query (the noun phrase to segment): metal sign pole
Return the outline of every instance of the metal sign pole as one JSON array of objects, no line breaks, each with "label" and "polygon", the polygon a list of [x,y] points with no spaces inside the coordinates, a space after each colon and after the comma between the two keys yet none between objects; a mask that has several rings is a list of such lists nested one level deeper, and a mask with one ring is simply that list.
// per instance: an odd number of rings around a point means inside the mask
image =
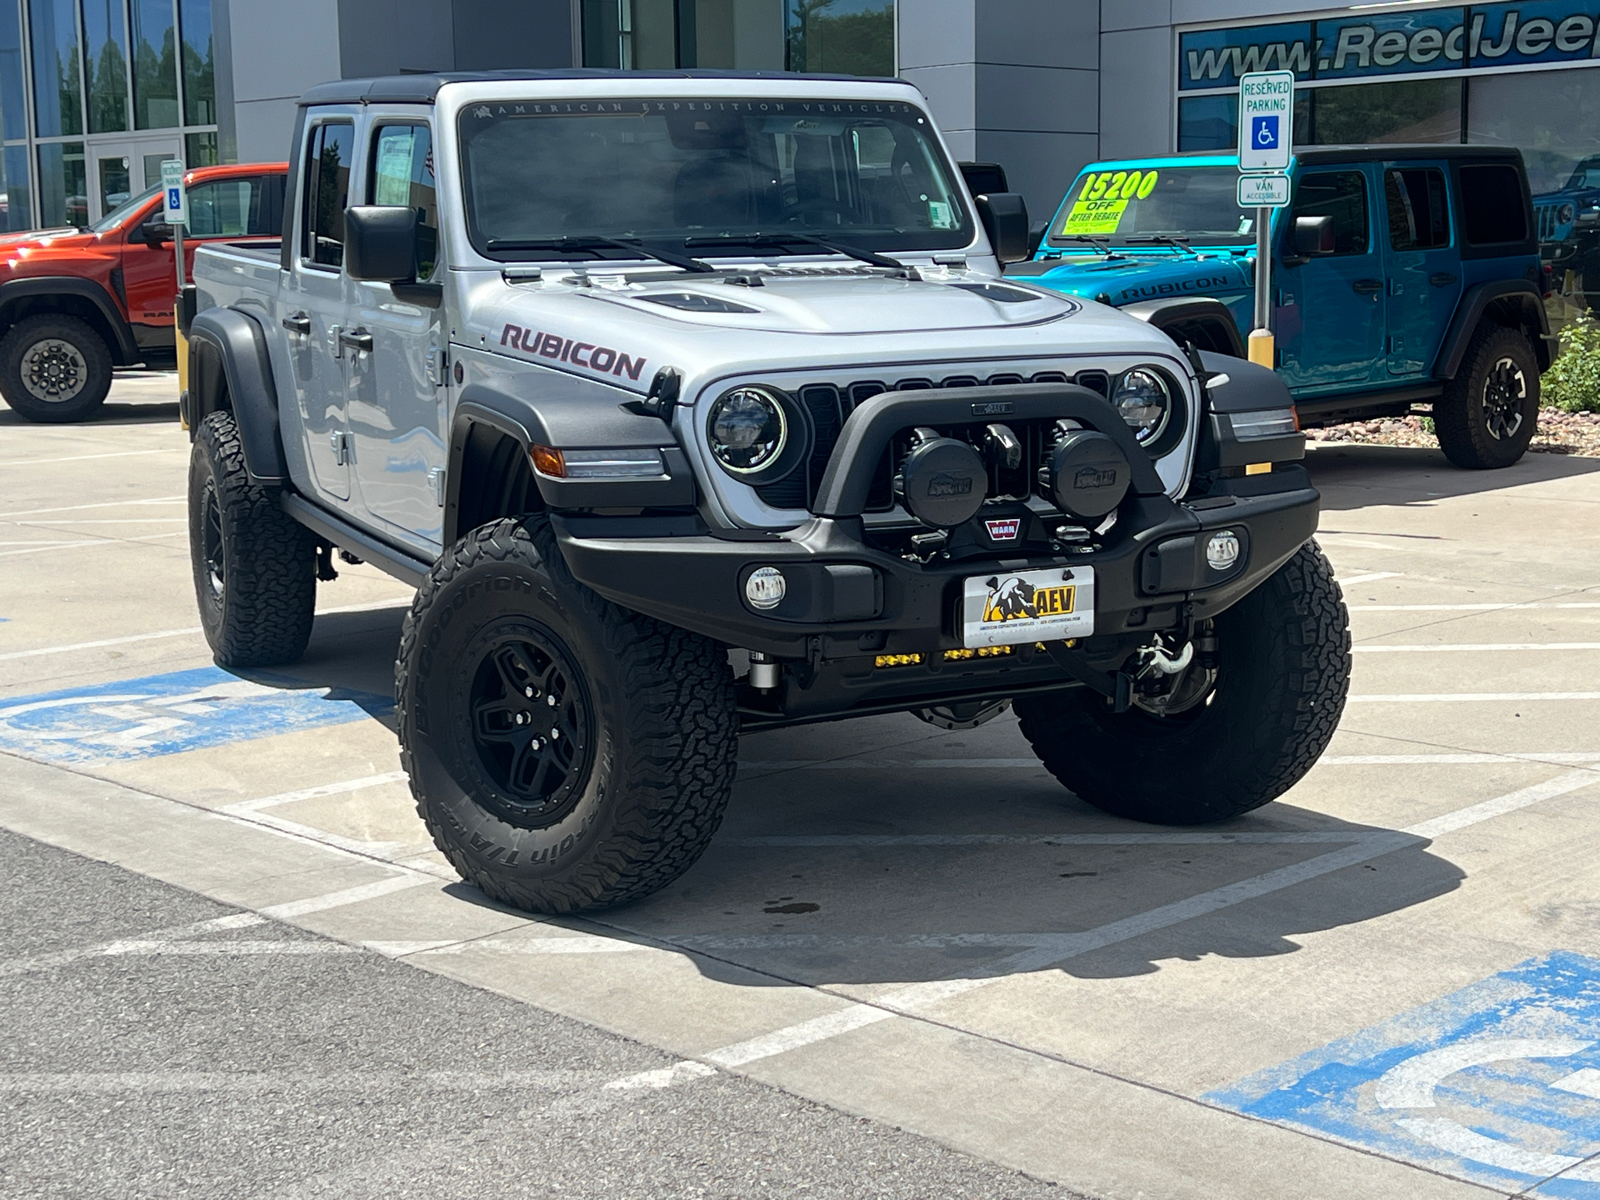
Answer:
[{"label": "metal sign pole", "polygon": [[1254,326],[1248,339],[1248,357],[1251,362],[1275,369],[1275,344],[1271,324],[1271,263],[1270,228],[1272,208],[1256,208],[1257,230],[1255,281]]}]

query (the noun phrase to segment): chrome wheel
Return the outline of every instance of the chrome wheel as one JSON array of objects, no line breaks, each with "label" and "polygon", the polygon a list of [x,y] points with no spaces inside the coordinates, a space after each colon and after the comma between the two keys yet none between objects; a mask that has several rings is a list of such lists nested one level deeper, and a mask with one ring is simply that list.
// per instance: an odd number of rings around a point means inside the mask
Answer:
[{"label": "chrome wheel", "polygon": [[1490,436],[1498,440],[1507,440],[1515,436],[1523,422],[1523,409],[1527,395],[1527,382],[1522,370],[1511,357],[1500,357],[1488,371],[1484,384],[1483,407],[1485,427]]},{"label": "chrome wheel", "polygon": [[82,392],[88,381],[88,367],[82,352],[71,343],[58,338],[44,338],[32,344],[24,351],[21,361],[21,382],[31,396],[47,403],[64,403],[72,400]]}]

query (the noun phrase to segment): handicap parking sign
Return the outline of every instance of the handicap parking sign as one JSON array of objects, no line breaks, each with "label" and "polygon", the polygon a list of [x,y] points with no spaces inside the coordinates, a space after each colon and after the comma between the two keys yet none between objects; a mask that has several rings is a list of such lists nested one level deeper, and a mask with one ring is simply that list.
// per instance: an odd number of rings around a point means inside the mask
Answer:
[{"label": "handicap parking sign", "polygon": [[338,688],[312,687],[287,679],[272,682],[244,679],[213,666],[112,683],[0,700],[0,749],[42,762],[69,763],[150,758],[196,749],[388,715],[394,706],[390,697]]},{"label": "handicap parking sign", "polygon": [[1252,117],[1251,122],[1251,145],[1258,150],[1275,150],[1279,144],[1279,117],[1276,115]]},{"label": "handicap parking sign", "polygon": [[1600,1200],[1600,1139],[1600,960],[1556,951],[1215,1092],[1205,1098],[1226,1108],[1368,1149],[1509,1192],[1538,1187],[1538,1196]]}]

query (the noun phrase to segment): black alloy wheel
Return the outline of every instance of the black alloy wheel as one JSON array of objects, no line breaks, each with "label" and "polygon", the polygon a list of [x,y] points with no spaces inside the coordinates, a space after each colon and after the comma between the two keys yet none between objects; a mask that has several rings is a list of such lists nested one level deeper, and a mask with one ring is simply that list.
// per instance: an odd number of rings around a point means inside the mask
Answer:
[{"label": "black alloy wheel", "polygon": [[587,779],[594,743],[594,715],[583,680],[557,638],[533,625],[518,625],[499,631],[482,656],[469,685],[468,709],[472,723],[472,740],[483,770],[495,787],[487,798],[496,812],[509,823],[524,828],[541,828],[561,820],[579,802]]},{"label": "black alloy wheel", "polygon": [[203,488],[200,503],[202,510],[202,533],[200,551],[206,584],[209,588],[210,598],[217,606],[221,605],[225,593],[226,565],[221,507],[214,479],[207,478]]},{"label": "black alloy wheel", "polygon": [[1539,364],[1534,345],[1526,332],[1486,321],[1476,332],[1457,371],[1433,406],[1434,426],[1441,450],[1454,465],[1469,469],[1491,469],[1508,467],[1521,458],[1536,432],[1540,387]]},{"label": "black alloy wheel", "polygon": [[1497,440],[1510,441],[1521,428],[1527,393],[1527,380],[1521,368],[1510,356],[1502,356],[1495,361],[1487,373],[1483,389],[1484,420],[1486,432]]}]

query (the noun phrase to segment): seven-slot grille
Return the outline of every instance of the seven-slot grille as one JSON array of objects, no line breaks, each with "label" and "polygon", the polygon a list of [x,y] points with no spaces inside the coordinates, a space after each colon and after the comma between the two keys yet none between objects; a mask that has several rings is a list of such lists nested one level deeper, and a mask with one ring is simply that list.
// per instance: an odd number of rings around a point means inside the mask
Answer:
[{"label": "seven-slot grille", "polygon": [[[883,392],[1036,383],[1066,383],[1069,375],[1058,370],[1031,374],[1001,373],[982,379],[972,375],[951,375],[937,382],[926,377],[911,377],[888,383],[881,381],[860,381],[842,386],[824,383],[802,385],[795,394],[810,418],[814,433],[813,449],[805,465],[783,480],[755,489],[764,502],[778,509],[811,508],[844,422],[857,405]],[[1043,457],[1053,421],[1011,421],[1006,423],[1023,443],[1022,467],[1012,471],[990,465],[989,496],[1025,496],[1034,486],[1033,475]],[[867,511],[889,511],[893,506],[892,482],[896,466],[909,450],[911,431],[907,428],[893,438],[874,475]],[[1103,370],[1084,370],[1071,377],[1071,381],[1103,396],[1109,395],[1110,375]],[[940,433],[972,440],[981,437],[987,421],[977,420],[955,427],[940,427]]]}]

